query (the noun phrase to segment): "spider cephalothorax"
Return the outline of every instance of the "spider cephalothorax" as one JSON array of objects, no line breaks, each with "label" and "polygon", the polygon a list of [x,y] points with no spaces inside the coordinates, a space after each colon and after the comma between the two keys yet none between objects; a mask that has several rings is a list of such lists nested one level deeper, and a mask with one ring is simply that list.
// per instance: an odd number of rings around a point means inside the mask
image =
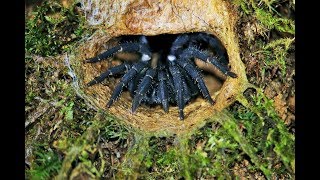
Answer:
[{"label": "spider cephalothorax", "polygon": [[[120,52],[130,52],[137,53],[141,56],[137,62],[124,62],[120,65],[112,67],[88,83],[88,87],[101,82],[109,76],[121,75],[124,74],[118,84],[115,88],[107,105],[109,108],[120,95],[125,87],[133,97],[132,108],[131,112],[135,112],[137,108],[141,103],[150,104],[162,104],[164,111],[168,113],[169,103],[178,105],[180,119],[184,119],[183,109],[190,99],[200,94],[212,104],[214,104],[214,100],[211,97],[200,72],[194,61],[196,59],[212,64],[224,74],[233,78],[237,77],[236,74],[230,71],[227,65],[228,62],[226,52],[220,41],[211,35],[204,33],[187,33],[189,34],[171,35],[177,37],[171,42],[167,42],[166,39],[161,39],[167,43],[171,43],[170,49],[163,49],[159,46],[149,43],[148,38],[152,37],[140,36],[137,41],[125,41],[101,54],[93,58],[86,60],[87,63],[94,63],[108,58]],[[207,48],[213,50],[214,55],[200,49]]]}]

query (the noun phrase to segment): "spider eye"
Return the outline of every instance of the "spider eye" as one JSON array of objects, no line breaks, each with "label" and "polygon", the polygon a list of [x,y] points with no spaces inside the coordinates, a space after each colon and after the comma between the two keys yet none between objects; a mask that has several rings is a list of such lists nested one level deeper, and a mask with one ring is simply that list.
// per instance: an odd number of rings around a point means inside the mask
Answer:
[{"label": "spider eye", "polygon": [[148,55],[146,54],[143,54],[141,59],[143,60],[141,61],[148,61],[152,58]]},{"label": "spider eye", "polygon": [[172,61],[176,60],[176,56],[172,55],[168,55],[167,58],[169,61]]}]

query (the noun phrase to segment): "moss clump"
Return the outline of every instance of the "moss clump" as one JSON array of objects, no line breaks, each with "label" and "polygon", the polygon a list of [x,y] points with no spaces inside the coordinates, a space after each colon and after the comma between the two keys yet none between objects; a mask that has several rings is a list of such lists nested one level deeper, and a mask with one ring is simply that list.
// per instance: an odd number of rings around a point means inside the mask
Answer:
[{"label": "moss clump", "polygon": [[[92,120],[89,126],[82,135],[75,138],[67,137],[69,136],[67,130],[63,132],[59,139],[53,142],[53,146],[59,151],[66,155],[63,161],[62,166],[57,176],[58,179],[61,178],[63,179],[68,177],[73,178],[80,176],[86,176],[92,178],[101,178],[106,176],[104,175],[109,173],[105,169],[111,169],[113,164],[105,158],[105,153],[107,152],[100,147],[102,142],[108,141],[109,142],[113,142],[113,144],[117,145],[117,149],[113,149],[118,153],[127,148],[127,144],[125,144],[129,135],[128,131],[126,127],[116,122],[112,117],[108,117],[107,115],[102,113],[98,113],[96,117]],[[120,154],[116,156],[123,156]]]},{"label": "moss clump", "polygon": [[63,7],[63,6],[56,2],[48,1],[44,1],[40,6],[36,7],[35,11],[32,12],[31,17],[27,18],[25,29],[25,51],[29,54],[35,54],[43,56],[51,56],[59,54],[68,49],[72,43],[77,41],[83,37],[81,37],[84,31],[84,19],[79,15],[77,11],[77,7],[74,5],[68,8]]},{"label": "moss clump", "polygon": [[[251,0],[235,0],[234,2],[242,12],[242,20],[243,37],[241,37],[245,49],[249,50],[242,53],[246,56],[242,58],[246,61],[247,69],[247,73],[251,81],[256,81],[261,79],[263,82],[258,82],[261,84],[265,83],[270,84],[264,80],[270,81],[278,76],[280,81],[291,78],[293,73],[290,72],[294,65],[294,45],[295,37],[294,39],[295,32],[294,9],[294,1],[265,0],[258,2]],[[250,73],[256,75],[256,77],[250,77]],[[263,88],[263,85],[259,86]]]},{"label": "moss clump", "polygon": [[265,146],[273,150],[277,154],[278,160],[282,161],[289,172],[294,172],[295,168],[295,142],[294,144],[295,139],[294,135],[289,132],[284,122],[279,116],[276,111],[274,107],[273,101],[265,96],[259,88],[256,95],[252,96],[254,104],[250,106],[250,109],[258,115],[260,120],[264,120],[267,124],[268,130],[267,141],[265,142]]},{"label": "moss clump", "polygon": [[26,171],[26,177],[29,179],[49,179],[53,177],[57,174],[61,167],[61,157],[56,152],[51,149],[46,146],[48,145],[40,144],[35,144],[34,149],[35,147],[34,154],[34,160],[30,166],[31,168]]},{"label": "moss clump", "polygon": [[256,17],[265,27],[266,25],[267,29],[275,29],[280,32],[286,32],[291,34],[295,34],[295,28],[294,21],[284,18],[276,17],[270,13],[262,9],[258,8],[256,9],[255,10]]},{"label": "moss clump", "polygon": [[[240,160],[240,153],[241,151],[239,145],[228,133],[225,129],[220,126],[217,122],[213,122],[208,124],[196,133],[190,141],[190,145],[196,146],[191,151],[189,160],[191,174],[195,174],[193,178],[210,178],[214,177],[218,179],[230,179],[235,176],[233,171],[232,173],[232,168],[235,162]],[[192,143],[197,143],[194,145]]]},{"label": "moss clump", "polygon": [[239,119],[245,138],[251,143],[254,148],[254,154],[260,158],[268,167],[272,167],[272,174],[283,175],[288,176],[286,175],[294,176],[295,162],[295,152],[294,150],[295,146],[294,142],[295,140],[294,135],[289,132],[283,121],[276,112],[273,104],[273,100],[269,99],[262,93],[261,89],[257,89],[257,93],[251,96],[250,101],[245,100],[241,100],[244,106],[240,105],[240,106],[237,105],[233,107],[234,114],[236,119]]},{"label": "moss clump", "polygon": [[[126,155],[125,174],[128,177],[175,179],[183,177],[187,179],[209,178],[226,179],[233,179],[243,177],[251,177],[253,173],[255,177],[271,179],[276,177],[290,179],[294,177],[294,137],[287,129],[284,124],[275,112],[272,101],[260,92],[250,98],[250,103],[245,99],[238,98],[244,105],[237,103],[230,109],[231,113],[226,110],[216,114],[204,127],[186,136],[179,136],[163,138],[151,138],[148,136],[139,136],[138,140],[133,148],[128,152],[133,152]],[[243,168],[245,172],[239,173],[239,166]]]},{"label": "moss clump", "polygon": [[240,6],[243,12],[244,12],[249,15],[253,14],[256,19],[264,26],[269,30],[275,29],[276,30],[280,32],[284,32],[295,35],[295,24],[293,20],[284,17],[274,8],[282,3],[276,0],[268,0],[262,1],[259,3],[253,0],[235,0],[234,3]]},{"label": "moss clump", "polygon": [[294,40],[294,38],[282,38],[270,42],[262,47],[262,50],[255,52],[260,54],[263,55],[264,62],[264,66],[261,67],[262,76],[264,76],[266,70],[270,69],[279,68],[283,77],[286,75],[286,68],[287,70],[286,64],[286,60],[288,53],[289,55],[288,51],[293,48],[292,47]]}]

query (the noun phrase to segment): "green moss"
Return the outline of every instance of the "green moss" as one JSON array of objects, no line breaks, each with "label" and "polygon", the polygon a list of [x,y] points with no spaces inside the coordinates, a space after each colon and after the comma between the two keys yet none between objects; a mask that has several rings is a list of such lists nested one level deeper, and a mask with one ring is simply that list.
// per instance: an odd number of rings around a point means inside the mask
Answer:
[{"label": "green moss", "polygon": [[[248,136],[243,136],[241,130],[240,130],[236,121],[230,114],[226,113],[223,116],[225,117],[220,120],[220,122],[226,130],[234,139],[234,140],[238,142],[243,152],[250,157],[250,161],[253,163],[256,168],[260,169],[267,178],[270,179],[272,174],[272,170],[268,168],[268,163],[265,162],[263,157],[261,157],[258,152],[262,149],[260,149],[253,145],[258,142],[256,142],[256,141],[252,143],[248,138]],[[253,134],[258,134],[258,137],[261,137],[261,133],[260,135],[259,130],[256,131],[258,132]]]},{"label": "green moss", "polygon": [[294,38],[282,38],[270,42],[267,44],[262,46],[261,50],[255,52],[255,54],[260,54],[262,55],[261,59],[263,59],[263,66],[261,67],[262,75],[263,77],[264,75],[266,70],[270,69],[279,68],[283,77],[285,76],[287,67],[286,64],[286,59],[289,53],[288,54],[289,51],[292,47],[294,40]]},{"label": "green moss", "polygon": [[[234,0],[233,2],[242,10],[244,19],[250,20],[248,26],[245,27],[245,32],[250,35],[242,37],[245,41],[246,37],[250,49],[254,49],[254,59],[258,61],[257,67],[259,68],[260,76],[263,80],[270,74],[272,77],[278,69],[281,73],[282,79],[286,76],[289,61],[288,56],[291,55],[290,49],[291,51],[294,45],[295,25],[295,21],[291,17],[290,10],[292,9],[287,8],[287,11],[277,12],[287,7],[294,6],[294,2],[289,1],[269,0],[258,1],[250,0]],[[247,63],[249,67],[255,63],[247,59]],[[256,71],[250,68],[250,69],[248,71]],[[255,44],[250,44],[250,42],[255,42]]]},{"label": "green moss", "polygon": [[[239,159],[239,147],[236,141],[222,128],[218,128],[213,131],[212,126],[207,125],[196,135],[199,140],[198,144],[196,148],[190,155],[189,163],[191,167],[191,174],[198,174],[198,178],[201,177],[205,178],[208,177],[214,177],[218,179],[230,179],[233,177],[233,173],[231,170],[232,165]],[[192,177],[196,179],[196,176]]]},{"label": "green moss", "polygon": [[[135,135],[135,142],[134,146],[129,149],[126,155],[125,160],[121,166],[117,175],[117,178],[122,179],[126,177],[135,178],[139,177],[143,179],[178,179],[183,177],[186,179],[190,179],[192,176],[190,169],[190,163],[189,158],[188,148],[187,144],[185,144],[188,140],[184,138],[170,137],[164,138],[145,135]],[[172,141],[174,141],[175,145],[171,145]]]},{"label": "green moss", "polygon": [[249,173],[257,173],[262,172],[267,179],[271,179],[275,177],[281,177],[291,179],[294,177],[293,168],[294,170],[294,139],[278,116],[270,99],[266,98],[264,94],[259,92],[248,101],[244,99],[242,101],[244,105],[236,104],[230,109],[232,113],[225,110],[220,113],[215,114],[212,120],[213,121],[194,133],[191,137],[187,136],[178,136],[171,140],[164,138],[158,138],[154,137],[150,139],[148,136],[142,136],[136,142],[134,147],[126,157],[131,163],[126,163],[125,172],[129,173],[129,177],[138,177],[146,179],[177,179],[181,178],[190,179],[204,178],[233,179],[239,178],[235,174],[233,167],[237,164],[241,164],[245,160],[250,162],[246,168]]},{"label": "green moss", "polygon": [[60,114],[64,116],[65,120],[69,120],[67,121],[73,120],[73,110],[74,102],[72,101],[68,101],[70,102],[65,103],[65,100],[62,100],[57,103],[61,103],[64,104],[61,109],[60,112]]},{"label": "green moss", "polygon": [[[242,102],[245,106],[238,107],[235,113],[235,118],[239,119],[241,124],[243,124],[246,131],[245,138],[256,147],[257,151],[257,155],[261,156],[264,162],[270,165],[268,166],[274,167],[281,162],[285,165],[277,169],[276,168],[272,169],[274,174],[293,174],[295,167],[295,153],[294,149],[295,145],[294,142],[295,140],[294,135],[289,132],[286,126],[275,110],[273,101],[265,96],[261,89],[257,89],[257,93],[255,95],[251,95],[251,103],[247,102]],[[253,116],[246,116],[249,114],[253,114]]]},{"label": "green moss", "polygon": [[34,144],[34,149],[35,147],[34,154],[35,158],[31,165],[31,168],[28,170],[26,172],[28,179],[33,179],[37,180],[44,179],[49,179],[56,175],[60,169],[62,164],[59,155],[46,145],[40,144]]},{"label": "green moss", "polygon": [[81,136],[75,137],[70,136],[69,129],[66,129],[61,135],[54,143],[55,148],[60,151],[66,154],[57,178],[61,178],[74,177],[84,174],[92,178],[101,178],[106,169],[106,158],[101,149],[97,148],[99,143],[97,136],[105,140],[103,141],[109,141],[115,144],[119,144],[118,148],[124,148],[123,146],[127,139],[128,134],[127,128],[122,125],[117,123],[113,118],[101,112],[98,112],[95,118],[91,120],[91,122],[89,126],[84,132]]},{"label": "green moss", "polygon": [[76,10],[76,6],[74,5],[69,8],[65,8],[58,3],[53,1],[44,1],[41,5],[36,8],[34,12],[32,12],[32,17],[27,19],[25,29],[25,51],[29,54],[35,54],[43,56],[51,56],[59,54],[69,49],[72,44],[80,39],[84,31],[84,19],[79,16]]},{"label": "green moss", "polygon": [[[35,163],[30,163],[30,177],[41,176],[41,174],[59,177],[59,178],[74,177],[83,173],[92,178],[97,178],[102,177],[108,167],[106,153],[97,148],[99,142],[97,141],[98,137],[115,145],[120,149],[126,149],[129,133],[128,128],[119,123],[111,116],[107,114],[99,112],[97,113],[85,104],[84,100],[79,98],[71,85],[72,80],[63,66],[56,65],[57,61],[48,64],[52,59],[41,62],[37,62],[36,58],[28,58],[26,62],[26,92],[28,92],[26,98],[26,114],[28,116],[38,109],[38,105],[49,107],[48,113],[44,113],[43,116],[38,117],[36,122],[33,123],[37,126],[30,125],[30,129],[27,130],[26,137],[27,148],[33,152],[33,142],[40,141],[55,147],[52,152],[61,158],[59,160],[60,165],[58,168],[52,167],[54,163],[41,164]],[[43,156],[51,156],[50,152],[42,151]],[[30,161],[35,161],[34,158],[38,157],[29,157]],[[51,167],[57,171],[51,172]],[[40,170],[44,170],[44,173],[39,173]],[[94,113],[98,116],[93,117]]]},{"label": "green moss", "polygon": [[128,138],[129,134],[129,131],[126,126],[121,125],[118,123],[112,118],[110,118],[109,122],[104,126],[102,131],[101,132],[101,136],[104,138],[108,139],[112,139],[112,140],[120,142],[122,144],[124,144]]},{"label": "green moss", "polygon": [[[187,179],[206,178],[229,179],[233,179],[237,178],[233,169],[235,165],[247,160],[251,163],[246,167],[249,173],[253,173],[261,171],[268,180],[274,177],[281,177],[289,179],[294,178],[294,138],[276,112],[274,108],[273,101],[267,98],[262,92],[259,91],[248,101],[244,99],[241,102],[245,105],[237,104],[230,109],[232,113],[224,111],[215,115],[213,122],[208,124],[194,134],[190,141],[186,144],[185,140],[180,139],[175,141],[179,142],[176,146],[177,152],[173,151],[172,156],[178,157],[175,161],[164,155],[163,158],[168,158],[168,162],[178,162],[182,163],[177,167],[182,167],[181,171],[185,173],[181,174]],[[163,163],[167,161],[161,159]]]},{"label": "green moss", "polygon": [[169,169],[175,169],[175,168],[177,165],[177,161],[176,156],[177,158],[178,152],[176,151],[177,150],[173,148],[171,149],[170,149],[164,153],[159,155],[156,161],[157,166],[161,168],[167,167]]},{"label": "green moss", "polygon": [[238,5],[244,13],[248,15],[253,16],[264,26],[269,30],[275,29],[276,30],[280,32],[284,32],[289,33],[294,35],[295,33],[295,24],[294,20],[282,17],[280,13],[276,11],[276,7],[282,3],[284,3],[277,0],[270,0],[260,1],[259,3],[253,0],[233,0],[234,4]]},{"label": "green moss", "polygon": [[142,173],[146,170],[143,167],[150,164],[150,159],[148,159],[150,151],[149,145],[148,144],[148,140],[149,138],[143,135],[139,134],[135,134],[135,138],[134,142],[135,142],[128,150],[125,156],[125,158],[123,162],[118,169],[118,172],[116,176],[117,179],[125,179],[129,177],[131,178],[129,179],[136,179],[133,177],[137,177],[138,173]]},{"label": "green moss", "polygon": [[268,138],[266,142],[266,146],[272,147],[274,151],[285,165],[287,169],[293,172],[295,167],[294,163],[295,155],[295,146],[294,142],[295,138],[293,134],[291,134],[281,118],[278,115],[274,107],[273,101],[265,96],[263,92],[259,88],[256,95],[251,97],[253,97],[253,101],[255,105],[250,107],[252,110],[260,113],[256,113],[260,116],[260,119],[266,120],[266,117],[270,117],[267,119],[272,126],[268,129],[269,133]]},{"label": "green moss", "polygon": [[260,8],[257,8],[255,11],[255,15],[258,20],[268,29],[271,30],[271,29],[275,29],[280,32],[286,32],[291,34],[295,34],[295,26],[294,21],[284,18],[276,17],[269,12],[266,11]]},{"label": "green moss", "polygon": [[[80,167],[81,165],[79,164],[84,164],[86,168],[87,171],[91,173],[88,174],[94,174],[99,177],[99,174],[96,174],[96,169],[89,165],[93,165],[88,161],[90,161],[88,158],[88,154],[93,154],[95,150],[94,151],[95,143],[96,143],[95,138],[98,132],[97,124],[94,123],[80,136],[77,138],[69,138],[67,132],[63,133],[59,139],[59,140],[55,141],[54,144],[55,148],[64,153],[65,155],[62,165],[62,167],[59,171],[59,173],[57,176],[58,179],[64,179],[69,176],[70,171],[72,171],[72,165],[76,160],[80,160],[80,162],[75,164],[75,165]],[[80,173],[82,172],[76,171],[75,170],[74,174],[76,173]]]}]

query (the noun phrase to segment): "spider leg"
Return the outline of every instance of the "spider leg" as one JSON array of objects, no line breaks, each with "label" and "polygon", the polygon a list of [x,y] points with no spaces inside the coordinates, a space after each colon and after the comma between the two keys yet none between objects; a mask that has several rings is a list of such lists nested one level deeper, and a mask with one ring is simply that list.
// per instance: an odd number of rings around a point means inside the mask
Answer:
[{"label": "spider leg", "polygon": [[147,92],[143,98],[142,97],[142,102],[143,102],[150,105],[155,103],[154,99],[152,98],[154,98],[156,93],[155,90],[156,92],[155,88],[151,87],[153,88],[149,88],[153,90],[151,92],[151,90]]},{"label": "spider leg", "polygon": [[189,35],[185,34],[181,34],[183,35],[180,35],[176,38],[172,44],[172,46],[171,46],[169,55],[167,57],[167,61],[168,59],[171,63],[172,62],[176,60],[178,55],[180,55],[183,51],[183,46],[188,42],[190,38]]},{"label": "spider leg", "polygon": [[117,98],[118,98],[122,91],[124,86],[131,80],[140,72],[148,65],[145,61],[139,61],[138,63],[134,64],[130,70],[122,77],[119,83],[115,88],[108,103],[107,102],[107,107],[109,108]]},{"label": "spider leg", "polygon": [[91,63],[98,62],[102,60],[110,57],[119,52],[138,52],[142,54],[142,59],[151,59],[151,53],[147,45],[141,43],[127,42],[129,43],[124,43],[109,49],[103,53],[98,55],[95,57],[85,60],[86,63]]},{"label": "spider leg", "polygon": [[158,95],[161,101],[163,108],[165,112],[168,112],[169,107],[168,100],[168,90],[166,84],[166,79],[167,81],[165,73],[162,69],[160,72],[159,70],[158,77],[159,84],[158,87],[159,88],[158,91],[159,95]]},{"label": "spider leg", "polygon": [[181,73],[184,78],[185,78],[187,85],[188,89],[190,90],[190,94],[192,97],[197,95],[199,93],[199,89],[192,79],[192,78],[193,77],[189,78],[190,77],[186,71],[182,68],[180,68]]},{"label": "spider leg", "polygon": [[214,102],[211,97],[202,77],[200,73],[194,65],[193,65],[189,62],[183,59],[178,59],[177,62],[181,67],[185,69],[188,74],[197,82],[198,86],[204,97],[205,98],[212,104],[214,104]]},{"label": "spider leg", "polygon": [[170,55],[175,55],[176,57],[176,55],[181,53],[183,46],[188,42],[190,38],[189,35],[185,34],[181,34],[183,35],[180,35],[176,38],[172,44],[171,48],[170,49]]},{"label": "spider leg", "polygon": [[221,42],[215,37],[212,36],[206,33],[198,33],[198,34],[191,36],[191,38],[197,40],[201,40],[209,44],[215,51],[221,62],[226,65],[228,64],[226,57],[226,53],[227,54],[225,49]]},{"label": "spider leg", "polygon": [[119,74],[123,72],[127,72],[131,67],[131,65],[127,63],[123,63],[123,64],[113,67],[109,68],[108,70],[96,77],[88,83],[87,82],[87,86],[91,86],[98,83],[102,82],[103,80],[109,76],[111,76]]},{"label": "spider leg", "polygon": [[166,72],[167,80],[167,84],[169,96],[169,101],[172,103],[176,103],[176,92],[173,90],[175,89],[173,79],[171,75],[170,76],[169,72]]},{"label": "spider leg", "polygon": [[152,81],[154,77],[155,76],[157,71],[154,69],[151,68],[147,70],[146,74],[139,85],[137,89],[137,91],[134,97],[132,105],[132,112],[135,112],[138,106],[140,105],[141,101],[144,97],[148,91],[151,85],[152,85]]},{"label": "spider leg", "polygon": [[161,100],[159,94],[159,85],[157,85],[153,90],[151,96],[151,100],[152,104],[161,104]]},{"label": "spider leg", "polygon": [[127,88],[129,91],[132,97],[133,96],[135,95],[135,92],[138,86],[138,84],[145,75],[146,72],[144,70],[140,72],[132,79],[132,80],[128,82]]},{"label": "spider leg", "polygon": [[182,80],[183,94],[184,103],[187,104],[187,102],[191,99],[191,95],[189,87],[187,85],[186,80],[182,75]]},{"label": "spider leg", "polygon": [[146,95],[143,97],[142,101],[147,103],[151,105],[152,104],[159,104],[160,102],[158,95],[158,85],[154,85],[156,86],[153,88],[149,88],[153,90],[152,91],[148,91]]},{"label": "spider leg", "polygon": [[175,64],[171,63],[170,62],[169,70],[173,78],[174,86],[174,87],[176,90],[176,99],[178,106],[179,110],[179,114],[180,120],[183,120],[184,118],[183,108],[184,108],[183,91],[182,81],[181,74],[178,68]]},{"label": "spider leg", "polygon": [[220,71],[229,76],[233,78],[236,78],[237,76],[236,74],[230,71],[229,71],[228,67],[222,65],[215,57],[211,57],[204,52],[203,52],[198,49],[194,47],[188,47],[188,48],[184,50],[182,54],[179,56],[183,59],[189,59],[193,57],[195,57],[205,62],[211,63],[212,64],[217,67]]},{"label": "spider leg", "polygon": [[192,95],[191,94],[191,90],[188,83],[187,84],[188,79],[190,82],[190,79],[192,79],[185,71],[184,69],[179,66],[177,66],[179,70],[181,73],[182,82],[183,92],[183,96],[185,103],[185,104],[190,100]]}]

